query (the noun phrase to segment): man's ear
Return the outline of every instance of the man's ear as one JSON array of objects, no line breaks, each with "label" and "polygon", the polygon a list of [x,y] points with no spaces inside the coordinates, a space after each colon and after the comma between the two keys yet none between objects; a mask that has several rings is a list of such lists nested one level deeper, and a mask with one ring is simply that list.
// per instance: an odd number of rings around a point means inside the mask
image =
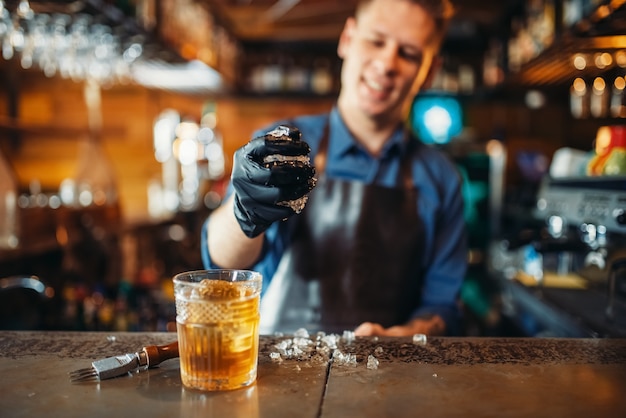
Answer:
[{"label": "man's ear", "polygon": [[344,59],[349,43],[351,42],[356,25],[356,21],[354,17],[349,17],[346,21],[338,42],[337,53],[339,58]]}]

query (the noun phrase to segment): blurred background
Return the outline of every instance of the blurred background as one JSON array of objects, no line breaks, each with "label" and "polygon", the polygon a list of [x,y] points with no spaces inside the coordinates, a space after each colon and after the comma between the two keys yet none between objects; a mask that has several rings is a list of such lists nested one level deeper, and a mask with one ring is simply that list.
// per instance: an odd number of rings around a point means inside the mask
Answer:
[{"label": "blurred background", "polygon": [[[50,1],[0,1],[0,329],[168,330],[173,320],[171,277],[178,272],[202,268],[198,234],[207,215],[221,202],[230,173],[232,153],[265,124],[297,114],[324,112],[333,106],[338,91],[340,62],[336,55],[337,39],[356,0],[96,0]],[[461,295],[468,335],[626,337],[626,101],[626,0],[455,0],[456,14],[442,49],[444,63],[431,89],[415,97],[407,123],[427,142],[446,151],[456,162],[464,178],[465,215],[470,233],[470,267]]]}]

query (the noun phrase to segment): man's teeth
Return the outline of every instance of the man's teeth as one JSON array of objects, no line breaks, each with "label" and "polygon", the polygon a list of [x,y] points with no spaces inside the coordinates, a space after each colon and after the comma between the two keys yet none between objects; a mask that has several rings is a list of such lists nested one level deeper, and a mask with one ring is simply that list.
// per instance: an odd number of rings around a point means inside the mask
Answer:
[{"label": "man's teeth", "polygon": [[384,90],[383,85],[375,81],[367,79],[364,80],[367,86],[374,90],[378,91],[382,91]]}]

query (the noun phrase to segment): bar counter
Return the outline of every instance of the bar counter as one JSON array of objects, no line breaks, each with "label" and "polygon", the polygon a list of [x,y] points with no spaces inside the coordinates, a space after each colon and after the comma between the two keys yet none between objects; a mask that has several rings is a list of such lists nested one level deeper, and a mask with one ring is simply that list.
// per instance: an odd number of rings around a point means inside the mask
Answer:
[{"label": "bar counter", "polygon": [[[5,417],[209,417],[244,418],[309,417],[314,418],[377,417],[582,417],[623,417],[626,413],[626,339],[478,338],[429,338],[426,344],[415,344],[411,338],[360,338],[339,341],[339,353],[356,355],[356,362],[341,363],[336,361],[338,354],[331,360],[318,355],[306,360],[271,358],[270,353],[276,353],[276,346],[289,337],[261,336],[257,382],[249,388],[219,393],[204,393],[186,390],[181,385],[178,359],[167,360],[158,367],[103,381],[71,383],[68,376],[69,371],[90,366],[93,360],[136,351],[147,345],[166,345],[176,340],[176,333],[137,333],[0,331],[0,416]],[[378,367],[367,367],[369,355],[378,360]]]}]

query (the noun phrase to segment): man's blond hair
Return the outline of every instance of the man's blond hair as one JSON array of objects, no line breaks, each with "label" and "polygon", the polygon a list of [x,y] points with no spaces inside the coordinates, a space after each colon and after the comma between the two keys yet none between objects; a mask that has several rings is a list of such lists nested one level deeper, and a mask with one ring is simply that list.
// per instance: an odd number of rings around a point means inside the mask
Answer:
[{"label": "man's blond hair", "polygon": [[[443,38],[448,28],[449,23],[454,14],[454,8],[450,0],[403,0],[420,6],[434,19],[437,30],[437,34],[441,40]],[[359,12],[368,6],[373,0],[360,0],[357,5],[355,16],[358,16]]]}]

